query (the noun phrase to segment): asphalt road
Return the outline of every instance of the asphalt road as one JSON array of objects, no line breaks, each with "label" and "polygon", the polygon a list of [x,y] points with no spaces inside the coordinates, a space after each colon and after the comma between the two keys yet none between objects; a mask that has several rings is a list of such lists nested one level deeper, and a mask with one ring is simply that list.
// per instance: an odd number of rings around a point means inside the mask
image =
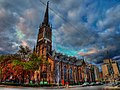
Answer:
[{"label": "asphalt road", "polygon": [[[69,88],[63,88],[63,87],[59,87],[59,88],[58,87],[54,87],[52,88],[52,87],[49,87],[49,88],[47,87],[30,88],[30,87],[0,87],[0,90],[106,90],[104,89],[105,88],[105,86],[87,86],[87,87],[73,86],[73,87],[69,87]],[[109,89],[109,90],[112,90],[112,89]],[[120,90],[120,89],[117,89],[117,90]],[[107,90],[108,90],[108,89]],[[116,89],[115,89],[116,90]]]},{"label": "asphalt road", "polygon": [[0,87],[0,90],[47,90],[45,89],[52,90],[102,90],[103,88],[103,86],[96,86],[82,87],[78,86],[74,86],[72,87],[67,88],[59,87],[60,88],[56,87],[52,87],[54,88],[50,87],[49,88],[45,87],[44,88],[42,87],[35,88],[25,87]]}]

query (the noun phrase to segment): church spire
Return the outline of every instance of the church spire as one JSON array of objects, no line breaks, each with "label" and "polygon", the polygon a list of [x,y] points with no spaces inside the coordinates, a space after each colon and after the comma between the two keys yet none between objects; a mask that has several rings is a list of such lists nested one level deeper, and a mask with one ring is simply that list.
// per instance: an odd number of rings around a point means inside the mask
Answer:
[{"label": "church spire", "polygon": [[49,9],[48,11],[49,5],[49,0],[47,3],[46,12],[45,12],[43,24],[48,25],[49,25]]}]

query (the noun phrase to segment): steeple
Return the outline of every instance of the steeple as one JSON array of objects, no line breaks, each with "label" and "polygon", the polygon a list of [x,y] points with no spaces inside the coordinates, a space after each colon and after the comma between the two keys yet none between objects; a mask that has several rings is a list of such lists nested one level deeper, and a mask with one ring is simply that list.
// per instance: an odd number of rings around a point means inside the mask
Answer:
[{"label": "steeple", "polygon": [[51,54],[52,52],[52,28],[50,27],[49,20],[49,9],[48,11],[49,7],[49,2],[47,2],[46,10],[45,13],[44,18],[42,23],[43,24],[39,26],[39,31],[37,41],[36,48],[35,49],[37,50],[35,50],[38,56],[42,56],[41,55],[45,57],[46,59],[47,57],[47,53]]},{"label": "steeple", "polygon": [[48,11],[49,5],[49,0],[47,3],[46,12],[45,10],[44,20],[42,24],[49,25],[49,9]]}]

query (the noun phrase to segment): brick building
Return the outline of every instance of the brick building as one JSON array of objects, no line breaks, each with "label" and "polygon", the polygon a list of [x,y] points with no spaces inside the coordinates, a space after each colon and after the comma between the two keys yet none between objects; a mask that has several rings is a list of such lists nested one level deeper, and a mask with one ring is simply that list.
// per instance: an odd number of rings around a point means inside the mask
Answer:
[{"label": "brick building", "polygon": [[38,56],[42,56],[44,59],[44,61],[48,61],[49,63],[49,65],[44,64],[40,65],[40,67],[38,71],[35,71],[35,73],[34,77],[35,81],[37,80],[41,81],[45,81],[49,83],[60,83],[64,84],[66,82],[73,83],[77,83],[90,82],[90,74],[89,72],[90,70],[87,63],[83,60],[79,60],[74,57],[69,57],[65,55],[63,55],[59,53],[54,53],[53,55],[52,46],[52,28],[49,22],[49,11],[48,2],[47,4],[46,10],[45,12],[44,19],[42,23],[39,28],[39,31],[36,45],[34,49],[34,51],[37,55]]},{"label": "brick building", "polygon": [[105,59],[103,63],[102,68],[103,78],[107,81],[112,81],[116,79],[118,79],[116,78],[120,75],[118,63],[115,61],[111,59]]}]

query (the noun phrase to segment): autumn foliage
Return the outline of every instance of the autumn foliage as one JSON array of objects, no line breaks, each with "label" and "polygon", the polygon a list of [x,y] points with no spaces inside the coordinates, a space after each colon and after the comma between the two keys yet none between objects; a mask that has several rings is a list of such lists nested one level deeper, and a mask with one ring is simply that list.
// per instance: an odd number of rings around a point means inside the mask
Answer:
[{"label": "autumn foliage", "polygon": [[[42,62],[42,61],[41,57],[37,57],[37,55],[33,53],[30,53],[30,50],[27,49],[29,49],[27,46],[26,51],[22,45],[20,48],[23,48],[19,50],[20,54],[16,55],[1,55],[0,58],[0,81],[2,82],[6,82],[21,83],[27,83],[25,82],[29,83],[32,80],[33,76],[35,70],[38,70],[40,65]],[[23,53],[22,51],[23,49]]]}]

